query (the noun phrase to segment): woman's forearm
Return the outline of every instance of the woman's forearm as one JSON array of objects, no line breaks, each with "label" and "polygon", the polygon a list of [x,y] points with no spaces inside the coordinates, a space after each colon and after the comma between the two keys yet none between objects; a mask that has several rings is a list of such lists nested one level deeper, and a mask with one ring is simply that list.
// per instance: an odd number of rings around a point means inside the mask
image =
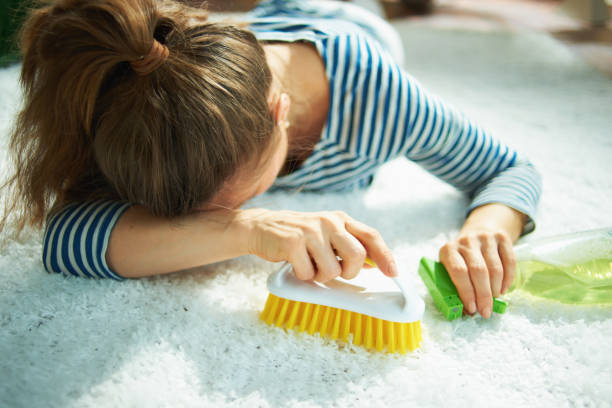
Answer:
[{"label": "woman's forearm", "polygon": [[[288,261],[292,264],[297,278],[304,280],[314,279],[323,282],[339,276],[350,279],[360,271],[367,255],[375,261],[381,271],[389,276],[397,276],[397,267],[390,250],[377,231],[341,212],[325,212],[307,213],[288,211],[272,211],[264,209],[226,210],[193,213],[175,221],[153,216],[145,208],[136,206],[129,209],[120,217],[111,234],[105,259],[111,270],[123,277],[140,277],[167,273],[221,261],[246,254],[253,254],[272,262]],[[342,258],[342,262],[338,261],[337,254]]]},{"label": "woman's forearm", "polygon": [[526,215],[514,209],[503,204],[495,203],[480,206],[476,208],[470,213],[461,230],[460,235],[470,232],[503,231],[507,234],[510,239],[514,242],[519,238],[523,230],[523,227],[526,221]]},{"label": "woman's forearm", "polygon": [[163,274],[230,259],[247,253],[247,234],[243,229],[243,224],[235,221],[241,210],[224,210],[194,213],[172,220],[154,216],[143,207],[135,206],[127,210],[118,221],[111,234],[106,254],[106,260],[109,267],[120,276],[133,278]]}]

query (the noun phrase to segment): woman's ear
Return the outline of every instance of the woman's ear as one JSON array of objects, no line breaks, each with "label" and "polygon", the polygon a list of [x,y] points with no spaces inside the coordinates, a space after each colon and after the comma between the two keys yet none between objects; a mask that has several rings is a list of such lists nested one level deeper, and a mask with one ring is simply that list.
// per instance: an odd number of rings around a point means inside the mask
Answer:
[{"label": "woman's ear", "polygon": [[273,112],[274,112],[274,119],[276,124],[279,125],[287,121],[291,102],[289,95],[285,93],[281,93],[279,97],[276,101]]}]

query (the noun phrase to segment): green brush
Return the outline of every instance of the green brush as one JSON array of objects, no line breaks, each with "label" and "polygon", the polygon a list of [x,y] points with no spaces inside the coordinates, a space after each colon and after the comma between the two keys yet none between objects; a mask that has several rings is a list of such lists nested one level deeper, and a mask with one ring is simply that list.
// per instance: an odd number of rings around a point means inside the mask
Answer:
[{"label": "green brush", "polygon": [[[420,261],[418,272],[429,291],[437,307],[448,320],[453,320],[461,316],[463,312],[463,304],[459,296],[456,288],[452,282],[445,267],[439,262],[423,257]],[[504,301],[493,297],[493,311],[501,314],[505,312],[507,305]]]}]

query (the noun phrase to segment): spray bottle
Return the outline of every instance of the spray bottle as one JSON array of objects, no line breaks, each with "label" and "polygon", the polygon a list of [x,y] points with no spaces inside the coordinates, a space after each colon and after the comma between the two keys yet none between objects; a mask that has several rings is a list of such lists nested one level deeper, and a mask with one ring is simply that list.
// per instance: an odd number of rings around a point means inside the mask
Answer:
[{"label": "spray bottle", "polygon": [[519,245],[514,248],[517,261],[517,269],[514,282],[510,290],[519,289],[535,296],[550,299],[569,304],[612,304],[612,227],[556,236]]}]

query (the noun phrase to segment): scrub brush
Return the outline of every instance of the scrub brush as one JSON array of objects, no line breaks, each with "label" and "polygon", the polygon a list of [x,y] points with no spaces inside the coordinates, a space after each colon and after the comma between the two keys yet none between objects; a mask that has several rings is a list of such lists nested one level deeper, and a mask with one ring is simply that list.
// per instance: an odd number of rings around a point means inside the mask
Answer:
[{"label": "scrub brush", "polygon": [[291,265],[287,263],[268,278],[267,286],[270,293],[260,318],[268,324],[282,328],[295,330],[313,335],[318,332],[323,337],[327,336],[335,340],[339,339],[372,350],[381,352],[405,354],[408,350],[412,351],[419,347],[422,339],[420,322],[424,312],[424,303],[410,284],[400,277],[390,278],[370,270],[362,271],[355,279],[347,280],[338,277],[324,284],[313,281],[301,281],[296,278]]}]

